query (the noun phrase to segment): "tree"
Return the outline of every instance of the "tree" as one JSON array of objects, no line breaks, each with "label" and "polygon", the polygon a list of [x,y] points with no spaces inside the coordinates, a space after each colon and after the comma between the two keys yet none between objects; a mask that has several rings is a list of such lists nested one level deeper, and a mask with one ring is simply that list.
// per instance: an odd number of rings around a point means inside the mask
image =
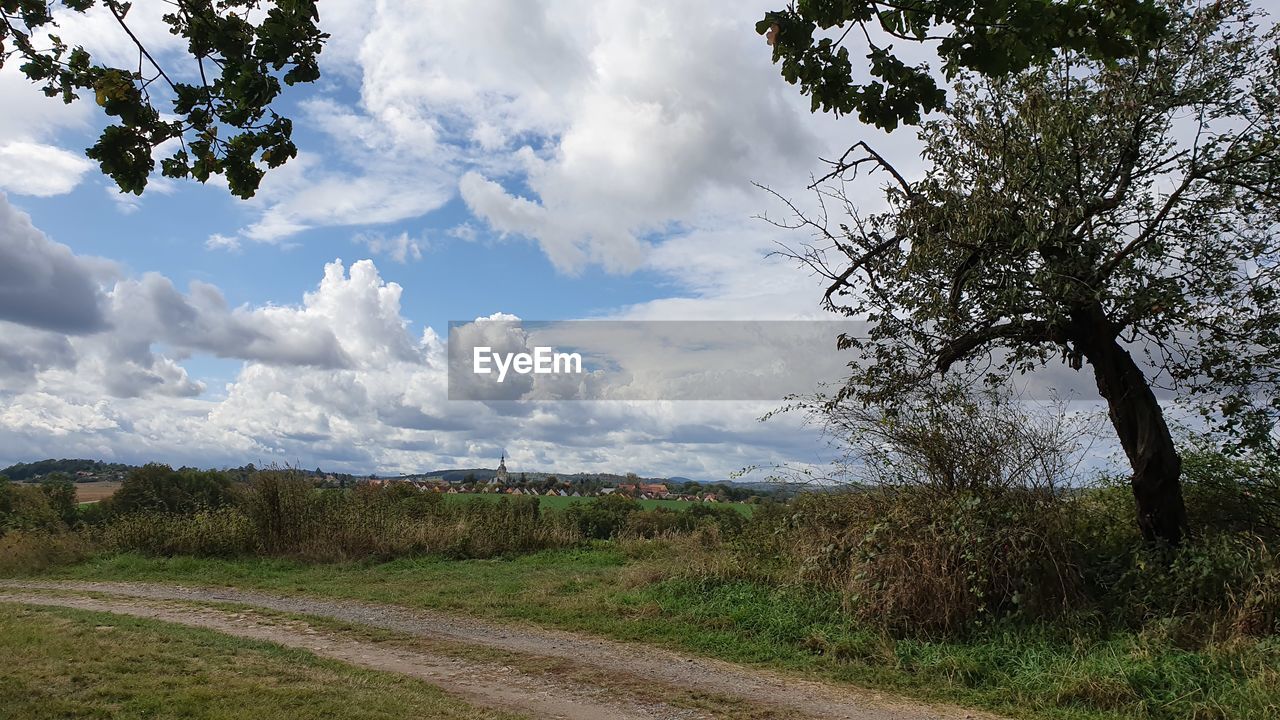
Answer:
[{"label": "tree", "polygon": [[71,527],[75,525],[78,519],[78,503],[76,499],[76,489],[71,477],[64,473],[59,472],[48,475],[41,480],[40,487],[52,509],[66,526]]},{"label": "tree", "polygon": [[82,46],[70,47],[56,34],[58,13],[87,13],[98,0],[62,0],[57,9],[48,0],[0,0],[0,68],[16,56],[22,63],[19,69],[49,97],[60,97],[69,105],[87,91],[113,120],[86,154],[124,191],[141,194],[155,165],[152,153],[163,143],[176,139],[178,148],[161,163],[163,176],[207,181],[213,175],[225,175],[232,193],[246,199],[255,193],[266,168],[276,168],[296,156],[291,120],[270,109],[284,85],[311,82],[320,77],[317,59],[327,35],[318,29],[317,0],[173,0],[173,10],[162,17],[172,33],[186,41],[190,63],[188,67],[163,66],[128,24],[131,3],[112,0],[100,2],[123,34],[138,48],[138,65],[122,69],[96,61]]},{"label": "tree", "polygon": [[[1145,57],[1107,64],[1071,52],[1004,80],[966,76],[946,117],[923,125],[920,134],[930,166],[921,180],[910,181],[865,143],[856,144],[817,189],[825,209],[835,205],[848,216],[833,226],[825,213],[780,224],[813,230],[816,242],[788,251],[826,279],[825,307],[870,323],[865,337],[841,337],[840,345],[857,353],[853,376],[833,401],[884,402],[955,366],[999,374],[1033,369],[1060,358],[1078,371],[1087,362],[1130,465],[1139,526],[1145,538],[1177,544],[1187,531],[1177,453],[1152,381],[1192,396],[1238,447],[1274,449],[1280,375],[1280,72],[1279,29],[1260,37],[1253,12],[1245,0],[1228,0],[1203,7],[1171,6],[1172,32]],[[888,211],[865,215],[845,191],[860,170],[886,170]]]},{"label": "tree", "polygon": [[167,465],[151,463],[130,472],[117,492],[105,502],[109,512],[119,514],[148,511],[178,513],[189,513],[208,508],[215,508],[231,504],[235,499],[230,480],[222,473],[214,470],[204,471],[189,469],[174,471]]},{"label": "tree", "polygon": [[[800,0],[783,10],[768,12],[757,24],[757,32],[768,37],[783,77],[812,99],[812,109],[847,115],[856,112],[862,121],[892,131],[899,123],[918,124],[922,114],[944,107],[945,95],[926,64],[910,66],[893,53],[893,40],[915,43],[935,43],[944,74],[950,79],[968,70],[996,78],[1021,71],[1066,49],[1095,59],[1110,60],[1133,56],[1162,32],[1167,18],[1154,0],[1118,0],[1103,3],[1054,0],[1026,0],[1015,3],[992,0],[915,0],[909,3],[878,0]],[[865,40],[870,81],[857,83],[846,40]]]}]

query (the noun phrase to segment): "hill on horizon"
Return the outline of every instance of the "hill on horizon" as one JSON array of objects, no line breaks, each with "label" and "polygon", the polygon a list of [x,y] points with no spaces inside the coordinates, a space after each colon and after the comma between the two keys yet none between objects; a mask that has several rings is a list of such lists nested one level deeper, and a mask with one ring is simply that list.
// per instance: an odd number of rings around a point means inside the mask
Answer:
[{"label": "hill on horizon", "polygon": [[1,470],[0,474],[15,482],[21,482],[60,472],[72,475],[82,471],[98,474],[127,472],[137,466],[118,463],[109,463],[97,460],[85,459],[46,459],[25,463],[17,463]]}]

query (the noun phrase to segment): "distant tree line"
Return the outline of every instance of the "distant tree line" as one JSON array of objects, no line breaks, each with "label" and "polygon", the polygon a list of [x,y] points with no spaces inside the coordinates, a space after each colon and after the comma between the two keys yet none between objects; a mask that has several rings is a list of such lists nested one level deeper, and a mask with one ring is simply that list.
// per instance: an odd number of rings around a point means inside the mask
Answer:
[{"label": "distant tree line", "polygon": [[0,474],[13,481],[20,482],[27,481],[55,473],[64,473],[70,475],[84,471],[96,474],[119,473],[126,473],[134,467],[126,464],[105,462],[86,459],[47,459],[28,463],[18,463],[0,470]]}]

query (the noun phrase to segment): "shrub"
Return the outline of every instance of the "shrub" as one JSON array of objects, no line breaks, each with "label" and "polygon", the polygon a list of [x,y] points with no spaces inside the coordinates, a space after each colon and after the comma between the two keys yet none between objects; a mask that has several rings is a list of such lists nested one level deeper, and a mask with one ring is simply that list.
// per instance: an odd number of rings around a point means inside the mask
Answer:
[{"label": "shrub", "polygon": [[701,503],[687,507],[683,512],[691,517],[694,525],[714,525],[722,536],[731,537],[740,534],[746,525],[746,518],[739,512],[730,506]]},{"label": "shrub", "polygon": [[798,498],[786,513],[762,513],[759,522],[774,521],[773,532],[748,531],[744,540],[759,544],[749,552],[773,560],[782,576],[841,592],[847,609],[865,620],[899,630],[957,632],[1001,616],[1050,617],[1071,608],[1082,586],[1068,503],[1059,489],[1068,485],[1083,428],[1070,422],[1060,405],[1055,412],[1037,411],[1003,388],[975,391],[958,382],[946,382],[916,391],[894,406],[865,405],[823,398],[801,404],[846,452],[843,472],[853,481],[841,492],[812,493]]},{"label": "shrub", "polygon": [[593,539],[610,539],[623,530],[631,514],[641,510],[639,503],[632,499],[621,495],[614,494],[597,498],[585,503],[575,503],[565,511],[570,521],[583,537]]},{"label": "shrub", "polygon": [[1241,633],[1253,635],[1275,633],[1277,613],[1280,609],[1279,585],[1280,561],[1259,539],[1240,534],[1215,533],[1191,538],[1175,549],[1137,545],[1122,559],[1128,563],[1122,566],[1114,581],[1095,590],[1096,597],[1107,613],[1119,624],[1135,628],[1159,620],[1176,620],[1185,625],[1184,632],[1199,638],[1211,638]]},{"label": "shrub", "polygon": [[1202,438],[1193,440],[1183,451],[1183,486],[1189,521],[1193,534],[1239,533],[1258,537],[1274,549],[1280,549],[1280,467],[1267,464],[1262,459],[1245,456],[1231,456],[1219,451]]},{"label": "shrub", "polygon": [[1263,634],[1275,631],[1280,570],[1280,471],[1250,458],[1224,455],[1199,437],[1183,450],[1184,466],[1183,484],[1192,535],[1177,549],[1153,547],[1143,542],[1133,525],[1131,491],[1125,478],[1107,477],[1074,497],[1075,535],[1080,541],[1089,596],[1117,624],[1135,628],[1160,620],[1175,621],[1186,635],[1202,638],[1236,634]]},{"label": "shrub", "polygon": [[1030,618],[1052,616],[1068,608],[1079,593],[1080,579],[1060,501],[1049,492],[1006,489],[969,490],[940,495],[919,487],[866,489],[801,497],[775,533],[772,543],[784,566],[792,569],[795,580],[842,593],[847,609],[865,621],[899,630],[955,632],[997,617],[1016,615]]},{"label": "shrub", "polygon": [[661,507],[648,510],[638,510],[628,514],[621,529],[617,533],[619,538],[651,539],[671,536],[690,532],[697,525],[698,519],[690,510],[680,512]]},{"label": "shrub", "polygon": [[224,474],[217,471],[203,471],[188,469],[174,470],[166,465],[153,463],[130,471],[119,490],[110,498],[103,501],[105,515],[135,513],[152,511],[174,513],[185,513],[232,504],[235,498],[231,482]]}]

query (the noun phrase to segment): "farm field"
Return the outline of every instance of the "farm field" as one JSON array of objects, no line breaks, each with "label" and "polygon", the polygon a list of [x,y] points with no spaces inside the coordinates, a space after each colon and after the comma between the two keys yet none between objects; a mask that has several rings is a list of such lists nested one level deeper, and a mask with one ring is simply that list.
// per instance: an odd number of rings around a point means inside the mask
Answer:
[{"label": "farm field", "polygon": [[103,482],[75,483],[76,499],[81,504],[97,502],[112,496],[120,489],[122,483],[118,481],[101,481]]},{"label": "farm field", "polygon": [[[660,507],[675,510],[682,510],[692,505],[705,504],[692,501],[660,499],[641,499],[636,501],[643,509],[651,509]],[[562,509],[575,503],[588,502],[594,498],[586,497],[538,496],[540,505],[547,508]],[[495,501],[503,497],[510,497],[505,495],[494,493],[458,493],[445,496],[451,501],[461,502],[473,499],[478,499]],[[754,505],[747,503],[720,502],[713,505],[731,507],[746,517],[750,517],[754,510]]]}]

